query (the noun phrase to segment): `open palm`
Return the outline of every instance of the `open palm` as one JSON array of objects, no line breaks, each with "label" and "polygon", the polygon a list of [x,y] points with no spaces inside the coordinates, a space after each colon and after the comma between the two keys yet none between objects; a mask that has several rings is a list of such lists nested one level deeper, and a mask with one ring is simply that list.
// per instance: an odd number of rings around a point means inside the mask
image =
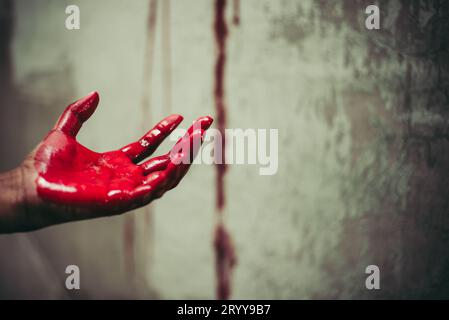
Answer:
[{"label": "open palm", "polygon": [[183,138],[178,141],[169,153],[141,162],[153,153],[160,144],[179,124],[183,118],[179,115],[172,115],[165,118],[140,139],[118,150],[100,153],[90,150],[76,141],[76,136],[82,125],[94,112],[99,102],[99,95],[95,92],[68,106],[48,135],[26,160],[33,163],[24,166],[30,170],[34,170],[35,181],[32,188],[28,186],[28,201],[48,211],[53,215],[55,211],[62,216],[57,218],[62,222],[121,213],[147,204],[153,200],[160,197],[167,191],[176,186],[189,169],[191,161],[198,151],[205,132],[212,122],[211,117],[201,117],[191,126]]}]

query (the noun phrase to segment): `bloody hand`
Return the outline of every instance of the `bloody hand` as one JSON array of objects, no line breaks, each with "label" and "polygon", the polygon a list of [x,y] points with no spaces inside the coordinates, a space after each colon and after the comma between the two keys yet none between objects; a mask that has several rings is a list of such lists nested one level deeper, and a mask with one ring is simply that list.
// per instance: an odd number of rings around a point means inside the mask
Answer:
[{"label": "bloody hand", "polygon": [[102,153],[98,153],[88,149],[76,141],[76,136],[82,125],[94,112],[99,101],[98,93],[94,92],[68,106],[48,135],[28,157],[21,166],[23,187],[25,191],[23,208],[25,213],[25,230],[38,228],[53,224],[122,213],[146,205],[154,199],[161,197],[166,191],[175,187],[186,173],[190,166],[186,158],[192,160],[197,153],[205,132],[213,120],[209,117],[201,117],[190,127],[185,136],[178,141],[171,152],[139,163],[152,154],[163,140],[179,125],[183,118],[179,115],[172,115],[165,118],[139,140],[118,150]]}]

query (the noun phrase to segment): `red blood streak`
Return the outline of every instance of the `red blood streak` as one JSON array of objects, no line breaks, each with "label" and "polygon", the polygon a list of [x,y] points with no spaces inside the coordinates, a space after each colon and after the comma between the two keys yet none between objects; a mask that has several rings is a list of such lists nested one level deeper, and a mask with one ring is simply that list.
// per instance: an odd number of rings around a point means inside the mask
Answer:
[{"label": "red blood streak", "polygon": [[224,96],[224,81],[226,58],[226,42],[228,31],[227,25],[225,19],[226,0],[215,0],[215,17],[213,26],[217,50],[217,54],[215,68],[215,85],[214,90],[215,104],[217,116],[217,128],[221,135],[221,149],[215,148],[221,153],[217,155],[221,161],[216,166],[216,187],[217,191],[216,200],[216,204],[219,216],[219,222],[216,228],[214,238],[214,242],[217,282],[217,299],[228,299],[231,293],[231,275],[232,269],[236,262],[236,258],[231,239],[222,222],[222,211],[225,205],[225,200],[224,177],[226,172],[225,155],[225,138],[226,116],[226,108]]},{"label": "red blood streak", "polygon": [[228,31],[225,19],[225,12],[226,0],[216,0],[215,5],[215,17],[214,28],[217,51],[217,55],[215,67],[215,83],[214,94],[215,98],[217,127],[221,135],[221,150],[218,150],[221,163],[217,164],[217,207],[220,211],[224,206],[225,202],[224,185],[224,177],[226,169],[225,158],[225,138],[226,116],[226,108],[224,98],[224,77],[226,58],[226,40]]},{"label": "red blood streak", "polygon": [[163,71],[163,101],[164,109],[166,113],[171,113],[171,109],[172,101],[171,97],[172,87],[172,80],[171,74],[172,70],[171,53],[171,30],[170,7],[170,0],[163,0],[162,3],[162,49]]},{"label": "red blood streak", "polygon": [[222,223],[219,223],[215,229],[214,242],[216,264],[217,278],[217,299],[228,299],[230,295],[231,291],[230,284],[230,278],[232,269],[235,265],[237,261],[231,238],[228,232]]},{"label": "red blood streak", "polygon": [[135,222],[133,214],[129,214],[124,217],[125,219],[123,229],[124,263],[126,273],[133,276],[135,269],[135,259],[134,255],[135,235]]},{"label": "red blood streak", "polygon": [[240,1],[238,0],[233,0],[233,24],[237,26],[240,25]]}]

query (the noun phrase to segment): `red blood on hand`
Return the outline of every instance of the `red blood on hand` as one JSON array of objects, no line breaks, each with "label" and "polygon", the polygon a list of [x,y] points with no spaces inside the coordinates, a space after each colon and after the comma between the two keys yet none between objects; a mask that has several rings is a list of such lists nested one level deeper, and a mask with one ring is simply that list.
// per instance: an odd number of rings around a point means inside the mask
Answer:
[{"label": "red blood on hand", "polygon": [[169,153],[151,159],[141,164],[138,163],[153,153],[159,145],[179,124],[183,118],[179,115],[172,115],[165,118],[140,139],[118,150],[101,153],[93,152],[76,141],[76,136],[82,125],[94,113],[99,101],[98,93],[94,92],[68,106],[54,127],[39,146],[35,154],[34,162],[38,175],[36,181],[37,193],[42,200],[58,205],[69,206],[95,211],[97,215],[114,214],[124,212],[144,205],[161,196],[168,190],[176,186],[189,169],[190,163],[174,164],[171,158],[194,157],[199,150],[185,147],[195,139],[202,141],[205,132],[210,126],[213,120],[209,117],[200,117],[192,127],[199,128],[195,131],[191,129],[186,134],[175,146],[178,151],[174,154]]}]

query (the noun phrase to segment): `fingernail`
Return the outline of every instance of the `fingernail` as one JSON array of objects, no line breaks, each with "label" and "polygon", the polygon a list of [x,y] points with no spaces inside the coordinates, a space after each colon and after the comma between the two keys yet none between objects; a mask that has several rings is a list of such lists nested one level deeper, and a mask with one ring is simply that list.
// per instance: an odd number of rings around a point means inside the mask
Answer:
[{"label": "fingernail", "polygon": [[169,123],[171,124],[168,130],[171,131],[176,127],[182,122],[183,118],[181,115],[177,114],[173,114],[167,117],[166,117],[164,122],[167,124]]},{"label": "fingernail", "polygon": [[96,108],[99,102],[99,94],[95,91],[93,91],[86,96],[78,100],[73,104],[71,105],[74,105],[74,110],[78,111],[78,115],[83,122],[89,118]]},{"label": "fingernail", "polygon": [[183,120],[183,116],[178,114],[173,114],[171,115],[166,118],[167,120],[176,121],[181,121]]},{"label": "fingernail", "polygon": [[200,122],[201,126],[202,129],[204,130],[208,129],[211,125],[213,121],[213,118],[209,116],[205,116],[198,118],[197,121]]},{"label": "fingernail", "polygon": [[98,103],[99,99],[99,95],[97,91],[93,91],[88,94],[88,95],[83,98],[82,98],[78,101],[82,101],[84,103]]},{"label": "fingernail", "polygon": [[99,100],[99,96],[97,92],[95,90],[84,97],[79,99],[74,103],[81,106],[88,104],[88,105],[97,104],[98,104]]}]

